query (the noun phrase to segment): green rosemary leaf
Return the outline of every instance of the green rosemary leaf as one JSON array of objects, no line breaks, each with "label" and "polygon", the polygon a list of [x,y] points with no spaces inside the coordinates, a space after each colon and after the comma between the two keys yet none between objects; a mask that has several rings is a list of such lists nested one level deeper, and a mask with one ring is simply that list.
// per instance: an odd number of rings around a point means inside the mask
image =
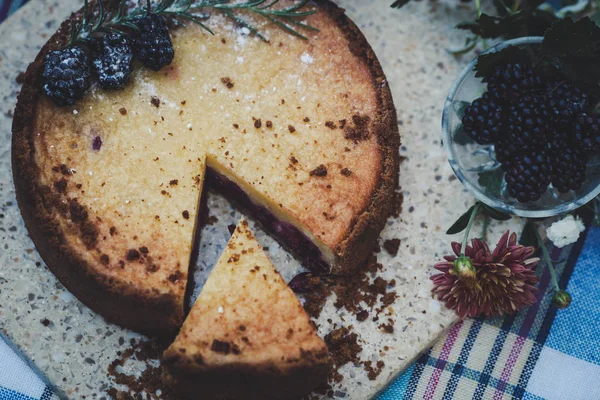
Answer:
[{"label": "green rosemary leaf", "polygon": [[299,26],[305,29],[318,32],[320,30],[317,28],[312,26],[293,19],[289,17],[282,17],[286,22],[291,24]]},{"label": "green rosemary leaf", "polygon": [[266,9],[273,6],[279,2],[279,0],[273,0],[272,2],[264,6],[259,7],[257,8]]},{"label": "green rosemary leaf", "polygon": [[308,40],[308,38],[303,35],[287,25],[286,23],[282,22],[278,19],[267,15],[262,16],[276,24],[284,30],[291,34],[292,35],[297,37],[303,40]]},{"label": "green rosemary leaf", "polygon": [[175,18],[180,18],[188,20],[197,24],[207,31],[212,35],[214,35],[214,32],[208,27],[198,18],[191,14],[185,13],[176,13],[164,12],[168,14],[173,14]]},{"label": "green rosemary leaf", "polygon": [[98,18],[95,25],[93,29],[93,31],[95,31],[101,26],[102,26],[104,19],[105,16],[104,13],[103,1],[102,0],[98,0],[97,2],[98,6]]},{"label": "green rosemary leaf", "polygon": [[245,27],[258,37],[265,42],[269,42],[258,30],[246,22],[246,21],[229,10],[223,9],[221,12],[242,26]]},{"label": "green rosemary leaf", "polygon": [[409,2],[411,0],[397,0],[390,6],[393,8],[401,8]]}]

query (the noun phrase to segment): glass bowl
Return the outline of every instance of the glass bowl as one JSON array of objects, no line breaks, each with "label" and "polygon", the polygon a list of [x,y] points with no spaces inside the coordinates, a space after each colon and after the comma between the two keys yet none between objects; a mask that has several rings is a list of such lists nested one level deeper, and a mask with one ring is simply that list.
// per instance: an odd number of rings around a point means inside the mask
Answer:
[{"label": "glass bowl", "polygon": [[[586,173],[587,179],[579,190],[561,193],[550,185],[546,193],[536,202],[520,203],[509,195],[504,178],[504,172],[496,158],[493,145],[480,145],[471,140],[462,129],[461,117],[466,106],[485,92],[486,86],[479,78],[475,77],[474,67],[477,59],[473,59],[462,72],[450,90],[445,103],[442,120],[443,144],[448,154],[449,162],[455,174],[462,184],[480,201],[495,209],[518,216],[530,218],[544,218],[570,212],[589,202],[600,193],[600,156],[592,157],[588,164]],[[486,52],[495,52],[510,46],[541,46],[543,37],[524,37],[499,43]]]}]

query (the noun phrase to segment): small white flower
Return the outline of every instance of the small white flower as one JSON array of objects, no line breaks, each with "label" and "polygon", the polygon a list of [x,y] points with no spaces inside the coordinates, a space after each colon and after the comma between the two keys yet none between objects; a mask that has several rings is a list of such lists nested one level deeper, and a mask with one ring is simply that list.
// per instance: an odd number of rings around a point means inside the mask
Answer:
[{"label": "small white flower", "polygon": [[579,239],[580,233],[584,231],[585,227],[582,221],[578,218],[573,217],[573,215],[568,215],[568,216],[552,224],[546,231],[547,237],[553,242],[555,246],[561,248],[567,245],[574,243]]}]

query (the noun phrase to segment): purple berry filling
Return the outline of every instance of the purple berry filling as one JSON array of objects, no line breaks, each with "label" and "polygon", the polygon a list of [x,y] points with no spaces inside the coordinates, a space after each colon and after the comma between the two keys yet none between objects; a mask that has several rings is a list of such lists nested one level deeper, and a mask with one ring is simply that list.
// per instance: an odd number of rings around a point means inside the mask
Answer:
[{"label": "purple berry filling", "polygon": [[219,191],[250,212],[254,217],[265,229],[273,234],[277,240],[294,254],[294,255],[307,264],[308,269],[315,274],[322,274],[329,272],[329,266],[324,260],[321,252],[317,246],[313,243],[299,230],[294,226],[288,223],[281,221],[265,207],[255,204],[245,192],[232,181],[213,170],[208,167],[206,179],[209,185]]},{"label": "purple berry filling", "polygon": [[100,137],[99,136],[95,136],[93,140],[92,147],[94,151],[98,151],[100,150],[102,145],[102,141]]}]

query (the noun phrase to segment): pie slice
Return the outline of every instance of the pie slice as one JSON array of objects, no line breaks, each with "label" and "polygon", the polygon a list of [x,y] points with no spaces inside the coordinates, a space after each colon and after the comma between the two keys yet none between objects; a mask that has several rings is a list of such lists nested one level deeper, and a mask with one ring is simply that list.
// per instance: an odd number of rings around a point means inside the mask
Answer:
[{"label": "pie slice", "polygon": [[[393,206],[393,194],[397,185],[399,136],[396,115],[387,82],[374,53],[356,26],[332,2],[321,0],[306,5],[318,10],[304,21],[320,30],[306,32],[308,40],[298,39],[272,23],[262,26],[271,39],[268,44],[240,29],[222,15],[213,15],[207,22],[215,33],[214,37],[195,24],[169,28],[176,54],[172,64],[156,72],[135,64],[131,79],[123,91],[105,91],[94,85],[74,107],[59,107],[42,94],[40,74],[44,55],[67,44],[72,21],[66,21],[28,68],[14,117],[12,150],[14,179],[18,202],[31,238],[50,269],[71,292],[110,321],[147,334],[172,335],[182,323],[187,274],[203,182],[222,191],[244,208],[312,270],[346,274],[368,256]],[[283,8],[291,2],[282,0],[277,4]]]},{"label": "pie slice", "polygon": [[246,221],[242,220],[236,228],[231,239],[210,275],[175,341],[164,354],[164,364],[170,368],[166,378],[187,398],[196,398],[200,392],[203,398],[283,399],[290,397],[297,398],[312,391],[317,385],[326,381],[329,360],[326,344],[317,334],[300,302],[276,270],[260,245],[254,237]]}]

